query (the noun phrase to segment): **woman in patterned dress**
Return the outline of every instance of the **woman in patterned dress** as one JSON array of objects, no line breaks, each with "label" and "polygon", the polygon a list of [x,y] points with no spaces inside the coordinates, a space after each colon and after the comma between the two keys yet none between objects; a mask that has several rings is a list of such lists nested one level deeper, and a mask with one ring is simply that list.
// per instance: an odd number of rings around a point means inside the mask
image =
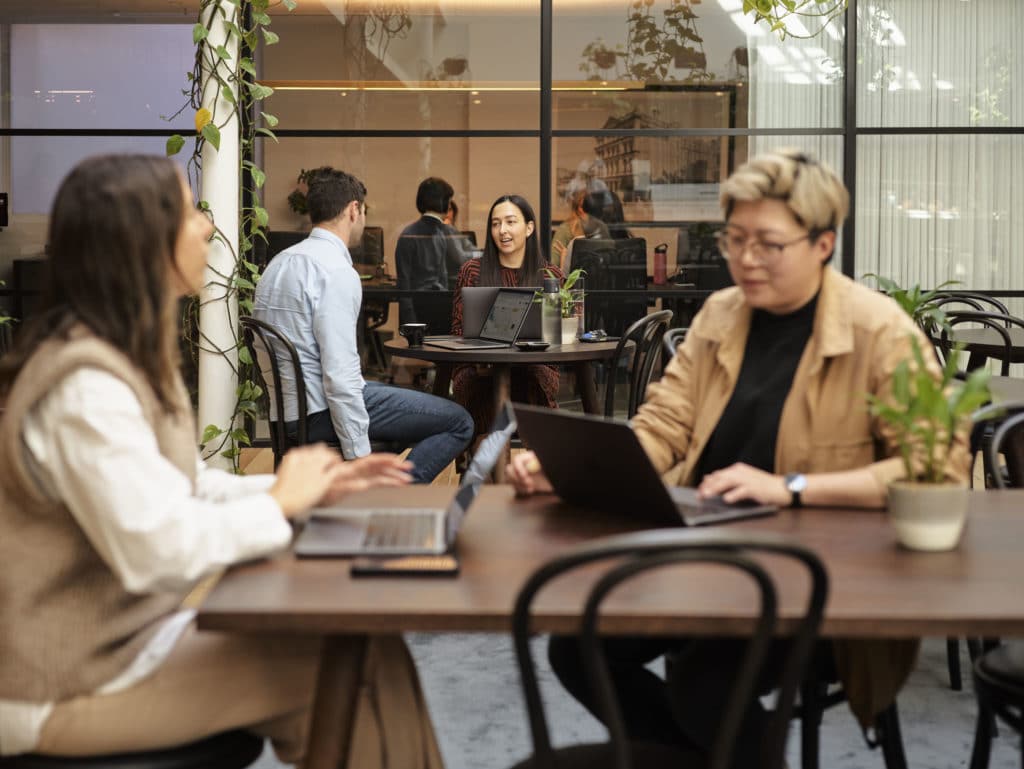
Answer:
[{"label": "woman in patterned dress", "polygon": [[[465,286],[541,286],[547,269],[560,280],[564,277],[561,270],[542,257],[538,245],[536,216],[530,204],[519,195],[503,195],[493,203],[488,216],[488,233],[482,258],[467,261],[459,272],[453,300],[452,333],[461,336],[463,332],[463,307],[461,289]],[[477,434],[487,432],[493,417],[493,381],[488,368],[467,364],[455,368],[452,378],[454,399],[468,410],[475,420]],[[511,383],[512,400],[555,408],[559,386],[558,366],[542,365],[513,367]]]}]

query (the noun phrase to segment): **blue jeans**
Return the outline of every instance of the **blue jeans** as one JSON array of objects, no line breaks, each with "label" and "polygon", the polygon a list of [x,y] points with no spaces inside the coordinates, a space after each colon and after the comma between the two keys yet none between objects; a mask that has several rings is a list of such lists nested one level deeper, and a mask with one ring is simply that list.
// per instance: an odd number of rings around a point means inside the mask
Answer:
[{"label": "blue jeans", "polygon": [[[429,483],[469,445],[474,433],[474,422],[465,409],[452,401],[429,394],[374,382],[367,382],[363,392],[364,402],[369,418],[369,437],[371,441],[386,441],[407,445],[416,444],[407,458],[415,465],[412,474],[416,483]],[[310,442],[337,442],[328,410],[308,416],[308,438]]]}]

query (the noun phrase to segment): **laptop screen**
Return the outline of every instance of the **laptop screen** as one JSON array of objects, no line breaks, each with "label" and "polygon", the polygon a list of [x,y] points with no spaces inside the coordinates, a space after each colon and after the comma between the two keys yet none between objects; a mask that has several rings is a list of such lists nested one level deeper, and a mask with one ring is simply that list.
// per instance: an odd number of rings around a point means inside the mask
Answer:
[{"label": "laptop screen", "polygon": [[484,339],[505,342],[512,344],[515,340],[521,325],[534,299],[534,291],[507,290],[502,288],[497,294],[481,330],[480,337]]},{"label": "laptop screen", "polygon": [[507,402],[497,415],[491,431],[480,443],[469,466],[464,474],[460,488],[446,511],[446,538],[449,544],[453,542],[468,509],[474,500],[487,477],[501,457],[503,448],[517,428],[511,405]]}]

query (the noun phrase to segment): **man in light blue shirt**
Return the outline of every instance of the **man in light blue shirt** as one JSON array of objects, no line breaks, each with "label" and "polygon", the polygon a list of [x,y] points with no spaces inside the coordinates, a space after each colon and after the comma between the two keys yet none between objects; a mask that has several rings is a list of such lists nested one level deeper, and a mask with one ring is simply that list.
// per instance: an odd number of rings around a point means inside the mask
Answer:
[{"label": "man in light blue shirt", "polygon": [[[276,327],[296,346],[303,372],[307,397],[309,441],[339,442],[344,456],[350,459],[369,454],[371,439],[416,444],[408,458],[414,465],[414,481],[428,483],[468,446],[473,434],[473,420],[465,409],[451,401],[428,394],[363,380],[356,342],[362,293],[362,285],[347,246],[360,241],[365,224],[365,186],[355,177],[327,166],[312,173],[308,182],[307,204],[313,228],[308,238],[278,254],[267,267],[257,287],[253,316]],[[286,430],[291,438],[296,435],[298,413],[292,373],[282,370]]]}]

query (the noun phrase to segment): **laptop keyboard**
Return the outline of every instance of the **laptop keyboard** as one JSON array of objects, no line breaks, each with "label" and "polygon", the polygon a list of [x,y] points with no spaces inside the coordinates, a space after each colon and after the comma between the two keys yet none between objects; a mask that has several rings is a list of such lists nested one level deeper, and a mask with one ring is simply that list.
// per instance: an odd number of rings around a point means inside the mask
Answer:
[{"label": "laptop keyboard", "polygon": [[434,546],[434,536],[438,510],[425,509],[417,510],[375,511],[368,517],[363,547],[374,548],[428,548]]}]

